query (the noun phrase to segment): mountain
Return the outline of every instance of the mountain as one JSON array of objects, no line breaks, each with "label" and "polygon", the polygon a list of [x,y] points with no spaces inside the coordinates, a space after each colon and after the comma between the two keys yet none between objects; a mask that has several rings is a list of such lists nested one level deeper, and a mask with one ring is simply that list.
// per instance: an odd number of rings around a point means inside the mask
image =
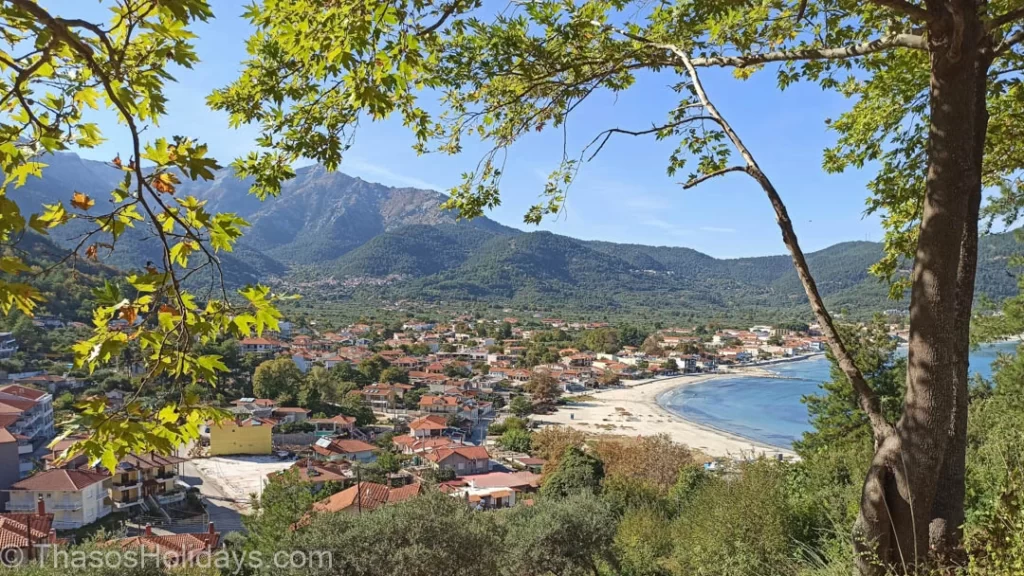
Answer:
[{"label": "mountain", "polygon": [[[285,183],[279,196],[262,202],[248,193],[249,181],[236,179],[230,169],[219,170],[212,181],[190,181],[183,178],[176,194],[193,195],[206,202],[209,209],[215,212],[234,212],[253,224],[233,253],[223,254],[223,267],[230,282],[240,284],[286,275],[291,268],[313,265],[324,266],[383,233],[403,226],[456,224],[456,215],[439,207],[446,197],[439,192],[409,188],[391,188],[336,172],[331,174],[318,165],[297,169],[295,178]],[[45,156],[41,161],[46,164],[43,179],[30,178],[13,196],[25,212],[38,212],[43,204],[69,199],[73,191],[81,191],[96,199],[99,209],[123,176],[122,172],[105,163],[83,159],[71,152]],[[105,260],[107,264],[124,268],[139,267],[160,258],[159,240],[146,234],[130,231],[120,241],[122,246]],[[74,223],[55,231],[54,239],[64,246],[74,246],[85,225]],[[459,226],[499,233],[517,232],[488,219],[482,218]]]},{"label": "mountain", "polygon": [[[524,232],[481,218],[466,222],[440,207],[446,196],[436,191],[389,187],[309,165],[298,169],[296,178],[284,184],[281,196],[261,202],[247,193],[249,184],[234,177],[230,170],[221,170],[211,182],[183,182],[176,194],[191,194],[207,202],[210,210],[238,213],[252,224],[234,253],[224,255],[223,264],[228,283],[271,282],[293,290],[331,298],[342,296],[358,300],[405,299],[488,302],[537,307],[558,307],[582,310],[658,309],[710,313],[732,310],[806,310],[806,297],[788,255],[720,260],[688,248],[585,241],[546,232]],[[881,257],[882,245],[869,242],[846,242],[806,255],[823,296],[830,305],[866,313],[906,305],[887,301],[887,287],[868,275],[867,268]],[[75,189],[90,194],[100,202],[116,184],[122,173],[102,163],[84,160],[72,153],[47,157],[43,180],[32,179],[15,194],[24,210],[36,210],[41,204],[68,198]],[[1017,293],[1009,258],[1020,249],[1011,233],[984,236],[979,247],[978,292],[996,300]],[[106,263],[120,267],[135,267],[160,257],[158,241],[139,232],[124,236],[116,253]],[[53,239],[67,248],[81,230],[69,227]]]}]

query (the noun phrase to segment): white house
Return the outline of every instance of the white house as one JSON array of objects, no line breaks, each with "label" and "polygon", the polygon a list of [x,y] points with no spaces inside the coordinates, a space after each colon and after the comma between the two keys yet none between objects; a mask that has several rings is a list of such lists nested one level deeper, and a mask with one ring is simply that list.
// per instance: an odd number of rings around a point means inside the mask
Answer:
[{"label": "white house", "polygon": [[7,512],[32,512],[37,510],[41,498],[46,511],[54,513],[53,528],[60,530],[77,529],[94,522],[110,514],[113,508],[107,500],[112,481],[109,474],[85,470],[50,469],[36,474],[13,484],[9,492],[10,498],[6,505]]}]

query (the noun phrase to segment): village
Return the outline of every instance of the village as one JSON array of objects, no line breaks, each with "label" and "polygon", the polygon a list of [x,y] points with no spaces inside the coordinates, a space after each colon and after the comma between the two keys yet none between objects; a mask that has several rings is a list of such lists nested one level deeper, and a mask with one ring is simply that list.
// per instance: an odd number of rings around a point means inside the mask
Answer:
[{"label": "village", "polygon": [[[257,367],[244,389],[260,388],[262,366],[276,363],[301,379],[313,372],[363,374],[363,385],[349,385],[341,398],[323,399],[314,406],[291,394],[274,397],[245,396],[220,400],[225,417],[202,426],[199,441],[172,454],[133,454],[119,461],[114,471],[65,451],[79,438],[72,436],[50,444],[60,431],[53,398],[91,398],[87,379],[38,371],[8,375],[0,391],[0,536],[29,550],[36,545],[73,540],[99,525],[128,527],[125,545],[147,538],[155,547],[186,556],[216,547],[223,533],[245,529],[241,518],[253,512],[260,494],[270,482],[301,482],[322,497],[313,508],[315,512],[361,513],[415,496],[428,489],[442,491],[480,511],[529,504],[541,484],[545,460],[532,455],[521,433],[536,426],[540,417],[596,389],[687,374],[714,373],[821,353],[824,344],[815,326],[755,326],[745,329],[668,328],[637,335],[627,344],[615,328],[603,322],[569,322],[548,318],[486,320],[463,316],[444,323],[409,319],[396,331],[381,324],[355,323],[340,330],[324,332],[283,322],[275,329],[237,342],[238,353]],[[127,390],[111,389],[98,398],[113,409],[126,402]],[[17,351],[17,342],[7,334],[4,345]]]}]

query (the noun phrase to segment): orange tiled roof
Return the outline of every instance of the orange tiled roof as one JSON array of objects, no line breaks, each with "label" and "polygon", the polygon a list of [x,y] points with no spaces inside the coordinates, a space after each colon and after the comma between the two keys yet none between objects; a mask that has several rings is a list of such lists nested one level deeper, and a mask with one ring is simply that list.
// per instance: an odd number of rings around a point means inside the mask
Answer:
[{"label": "orange tiled roof", "polygon": [[0,549],[13,548],[28,548],[28,542],[26,538],[26,525],[30,528],[34,545],[40,543],[47,539],[52,526],[53,514],[0,513]]},{"label": "orange tiled roof", "polygon": [[458,402],[458,398],[451,396],[439,396],[425,395],[420,398],[419,405],[422,406],[457,406]]},{"label": "orange tiled roof", "polygon": [[4,393],[20,397],[34,402],[47,395],[47,392],[32,388],[15,384],[0,387],[0,393]]},{"label": "orange tiled roof", "polygon": [[488,459],[489,455],[486,449],[482,446],[457,446],[448,448],[440,448],[434,451],[426,453],[424,457],[433,462],[438,463],[443,462],[454,455],[458,455],[471,460]]},{"label": "orange tiled roof", "polygon": [[443,416],[429,415],[427,416],[423,416],[412,421],[409,425],[411,430],[430,430],[443,429],[447,428],[447,421]]},{"label": "orange tiled roof", "polygon": [[393,503],[409,499],[421,493],[421,485],[417,483],[397,488],[390,488],[384,485],[370,482],[362,482],[314,504],[313,510],[317,512],[339,512],[357,505],[363,510],[372,510],[389,503]]},{"label": "orange tiled roof", "polygon": [[106,479],[109,475],[104,473],[81,470],[54,469],[37,473],[10,486],[12,490],[45,491],[56,491],[75,492]]},{"label": "orange tiled roof", "polygon": [[156,552],[165,558],[169,556],[176,560],[186,559],[191,560],[217,547],[220,541],[220,533],[189,533],[164,536],[160,535],[142,535],[114,540],[104,544],[108,546],[117,546],[123,549],[142,548]]}]

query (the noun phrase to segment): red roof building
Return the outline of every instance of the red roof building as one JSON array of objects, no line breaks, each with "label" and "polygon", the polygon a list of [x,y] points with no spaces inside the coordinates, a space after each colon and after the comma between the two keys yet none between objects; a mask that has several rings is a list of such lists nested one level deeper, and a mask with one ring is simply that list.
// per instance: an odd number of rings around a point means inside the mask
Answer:
[{"label": "red roof building", "polygon": [[370,482],[361,482],[326,499],[314,504],[313,508],[314,512],[340,512],[359,513],[373,510],[387,504],[403,501],[419,495],[422,491],[421,484],[415,483],[397,488],[390,488],[384,485]]}]

